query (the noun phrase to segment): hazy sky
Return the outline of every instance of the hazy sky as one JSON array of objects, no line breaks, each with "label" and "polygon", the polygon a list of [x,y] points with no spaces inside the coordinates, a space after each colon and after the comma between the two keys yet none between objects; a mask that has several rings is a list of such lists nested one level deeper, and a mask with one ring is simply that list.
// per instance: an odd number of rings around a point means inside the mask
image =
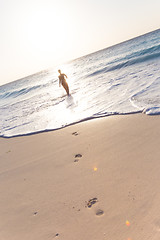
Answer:
[{"label": "hazy sky", "polygon": [[123,41],[160,28],[160,0],[78,0],[0,0],[0,85],[20,78],[61,63],[90,53],[107,47]]}]

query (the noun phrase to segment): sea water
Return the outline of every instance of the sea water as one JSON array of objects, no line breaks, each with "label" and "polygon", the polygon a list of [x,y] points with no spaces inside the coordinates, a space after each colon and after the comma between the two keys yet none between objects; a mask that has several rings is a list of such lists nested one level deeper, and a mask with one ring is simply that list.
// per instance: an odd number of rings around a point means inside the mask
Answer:
[{"label": "sea water", "polygon": [[[145,114],[153,115],[160,114],[160,29],[155,31],[119,44],[99,51],[69,62],[60,66],[57,66],[52,69],[46,70],[2,86],[0,86],[0,136],[7,137],[11,137],[19,135],[24,135],[38,132],[58,129],[78,122],[94,118],[119,114],[125,114],[141,112]],[[67,81],[69,85],[71,95],[67,96],[63,88],[59,87],[58,78],[58,71],[59,67],[68,77]]]}]

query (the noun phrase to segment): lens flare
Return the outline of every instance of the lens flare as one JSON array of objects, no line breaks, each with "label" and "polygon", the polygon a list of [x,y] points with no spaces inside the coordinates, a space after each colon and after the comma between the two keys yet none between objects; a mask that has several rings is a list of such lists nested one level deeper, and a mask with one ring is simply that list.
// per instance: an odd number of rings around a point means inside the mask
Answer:
[{"label": "lens flare", "polygon": [[130,226],[130,222],[127,220],[126,222],[126,226]]},{"label": "lens flare", "polygon": [[97,167],[94,167],[94,171],[97,171]]}]

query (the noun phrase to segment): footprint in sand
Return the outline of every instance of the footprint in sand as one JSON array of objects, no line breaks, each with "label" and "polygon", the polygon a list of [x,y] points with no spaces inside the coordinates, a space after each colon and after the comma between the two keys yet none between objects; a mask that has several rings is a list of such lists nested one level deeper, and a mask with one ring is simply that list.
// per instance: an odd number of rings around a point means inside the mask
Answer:
[{"label": "footprint in sand", "polygon": [[80,159],[75,159],[74,162],[78,162],[79,160]]},{"label": "footprint in sand", "polygon": [[80,160],[77,158],[81,158],[82,156],[82,154],[77,154],[74,156],[75,158],[74,162],[78,162]]},{"label": "footprint in sand", "polygon": [[87,207],[89,208],[93,207],[91,206],[98,202],[98,199],[97,198],[94,198],[90,199],[87,203]]},{"label": "footprint in sand", "polygon": [[59,233],[55,234],[55,237],[58,237],[59,235]]},{"label": "footprint in sand", "polygon": [[99,209],[96,211],[96,215],[99,216],[103,215],[104,213],[105,212],[101,209]]},{"label": "footprint in sand", "polygon": [[[86,207],[91,208],[92,206],[93,205],[97,203],[98,201],[98,199],[97,198],[93,198],[91,199],[87,202],[87,203]],[[95,213],[97,216],[102,216],[104,213],[105,212],[101,209],[97,209]]]},{"label": "footprint in sand", "polygon": [[77,154],[76,153],[75,158],[79,158],[82,157],[82,154]]},{"label": "footprint in sand", "polygon": [[78,134],[78,132],[73,132],[72,135],[77,136]]},{"label": "footprint in sand", "polygon": [[12,151],[10,150],[9,150],[5,153],[10,153]]}]

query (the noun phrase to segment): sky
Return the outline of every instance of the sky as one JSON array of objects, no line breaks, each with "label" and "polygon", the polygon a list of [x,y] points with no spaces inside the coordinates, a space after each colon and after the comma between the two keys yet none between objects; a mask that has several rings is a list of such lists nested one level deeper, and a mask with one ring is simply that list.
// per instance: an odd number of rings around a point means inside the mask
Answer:
[{"label": "sky", "polygon": [[0,85],[22,78],[28,75],[33,74],[42,70],[50,68],[65,62],[105,48],[160,28],[160,0],[81,0],[0,0]]}]

